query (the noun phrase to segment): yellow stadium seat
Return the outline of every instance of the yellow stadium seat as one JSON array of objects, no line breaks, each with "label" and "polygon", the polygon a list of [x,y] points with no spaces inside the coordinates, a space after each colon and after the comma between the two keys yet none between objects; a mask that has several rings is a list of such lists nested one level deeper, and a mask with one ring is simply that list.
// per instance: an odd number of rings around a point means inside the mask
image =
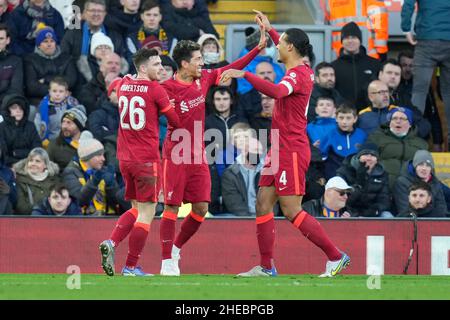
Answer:
[{"label": "yellow stadium seat", "polygon": [[448,152],[440,152],[438,153],[431,153],[434,161],[435,163],[435,173],[439,180],[440,180],[448,186],[450,186],[450,153]]}]

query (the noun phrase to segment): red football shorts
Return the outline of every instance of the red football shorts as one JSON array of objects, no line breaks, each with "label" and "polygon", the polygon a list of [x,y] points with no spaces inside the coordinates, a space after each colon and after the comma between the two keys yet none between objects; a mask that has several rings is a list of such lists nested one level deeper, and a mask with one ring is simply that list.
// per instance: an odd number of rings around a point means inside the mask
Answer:
[{"label": "red football shorts", "polygon": [[159,177],[160,167],[160,163],[158,162],[139,163],[123,161],[119,161],[120,170],[125,183],[125,200],[136,200],[139,202],[157,202],[158,197],[161,186],[161,182]]},{"label": "red football shorts", "polygon": [[275,186],[277,195],[281,196],[298,195],[305,195],[305,186],[306,174],[310,160],[310,151],[308,148],[307,152],[281,152],[277,155],[272,155],[272,150],[270,150],[265,159],[265,165],[261,173],[261,177],[259,182],[259,186]]},{"label": "red football shorts", "polygon": [[187,203],[210,202],[211,186],[211,180],[209,168],[207,164],[174,164],[171,160],[163,159],[163,182],[164,202],[166,205],[179,206],[183,203]]}]

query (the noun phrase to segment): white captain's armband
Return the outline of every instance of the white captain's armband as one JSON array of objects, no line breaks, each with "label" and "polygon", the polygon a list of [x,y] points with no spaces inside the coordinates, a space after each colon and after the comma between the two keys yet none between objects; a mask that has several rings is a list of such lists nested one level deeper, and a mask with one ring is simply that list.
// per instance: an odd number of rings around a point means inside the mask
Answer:
[{"label": "white captain's armband", "polygon": [[292,86],[291,83],[287,82],[289,81],[283,80],[279,83],[282,84],[287,87],[289,93],[287,94],[289,95],[294,91]]}]

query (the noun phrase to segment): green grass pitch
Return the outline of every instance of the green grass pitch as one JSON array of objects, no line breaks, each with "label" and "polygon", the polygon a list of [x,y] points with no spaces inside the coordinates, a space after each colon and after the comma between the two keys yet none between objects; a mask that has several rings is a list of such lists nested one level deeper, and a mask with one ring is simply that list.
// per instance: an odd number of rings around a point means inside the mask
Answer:
[{"label": "green grass pitch", "polygon": [[335,278],[319,278],[315,275],[282,275],[275,278],[236,278],[231,275],[183,275],[179,277],[164,277],[158,276],[141,278],[117,276],[109,277],[103,275],[81,274],[80,282],[80,289],[67,289],[67,282],[73,286],[77,285],[77,281],[70,281],[68,274],[0,274],[0,300],[19,299],[62,299],[66,300],[79,299],[95,299],[108,300],[115,299],[184,300],[239,300],[244,299],[253,300],[295,300],[312,299],[316,300],[333,299],[357,300],[376,299],[386,300],[405,299],[441,299],[450,300],[450,276],[381,276],[379,279],[361,275],[357,276],[339,275]]}]

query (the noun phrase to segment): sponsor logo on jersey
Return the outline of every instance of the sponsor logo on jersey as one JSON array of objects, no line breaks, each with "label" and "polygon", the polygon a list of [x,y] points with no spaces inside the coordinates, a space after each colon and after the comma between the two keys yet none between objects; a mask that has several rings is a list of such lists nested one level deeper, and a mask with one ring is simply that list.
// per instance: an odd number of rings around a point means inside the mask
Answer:
[{"label": "sponsor logo on jersey", "polygon": [[180,102],[180,108],[183,114],[184,113],[189,111],[189,110],[194,108],[205,102],[205,99],[204,95],[202,95],[197,98],[193,100],[185,101],[184,100]]},{"label": "sponsor logo on jersey", "polygon": [[187,105],[185,101],[181,101],[180,106],[180,110],[181,108],[182,113],[188,112],[189,111],[189,107]]}]

